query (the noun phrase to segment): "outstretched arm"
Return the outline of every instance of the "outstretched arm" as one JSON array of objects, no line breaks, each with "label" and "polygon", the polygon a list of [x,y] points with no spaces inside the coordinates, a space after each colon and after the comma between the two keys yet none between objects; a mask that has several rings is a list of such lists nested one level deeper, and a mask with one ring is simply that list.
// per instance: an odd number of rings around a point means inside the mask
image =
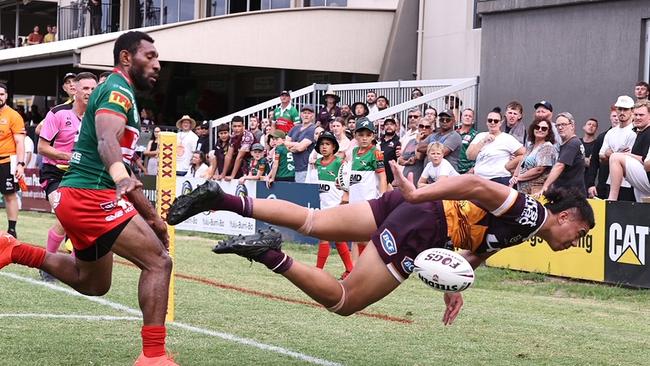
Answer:
[{"label": "outstretched arm", "polygon": [[474,175],[465,175],[450,177],[446,179],[442,179],[430,185],[417,189],[410,179],[406,179],[395,163],[391,160],[390,165],[395,178],[393,184],[400,188],[406,201],[413,203],[419,203],[427,201],[440,200],[472,200],[477,202],[484,208],[490,211],[493,211],[501,207],[508,198],[511,193],[512,189],[508,187]]}]

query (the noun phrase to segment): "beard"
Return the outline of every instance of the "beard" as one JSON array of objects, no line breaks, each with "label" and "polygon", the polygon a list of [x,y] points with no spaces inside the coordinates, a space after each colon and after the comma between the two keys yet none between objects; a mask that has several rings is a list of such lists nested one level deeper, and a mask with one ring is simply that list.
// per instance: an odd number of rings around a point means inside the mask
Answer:
[{"label": "beard", "polygon": [[137,90],[144,91],[148,91],[154,88],[154,83],[150,82],[148,78],[145,75],[144,68],[141,66],[131,67],[129,74]]},{"label": "beard", "polygon": [[4,107],[6,105],[6,101],[4,101],[0,100],[0,109]]},{"label": "beard", "polygon": [[395,135],[395,130],[385,130],[384,133],[385,136],[391,136],[391,137]]}]

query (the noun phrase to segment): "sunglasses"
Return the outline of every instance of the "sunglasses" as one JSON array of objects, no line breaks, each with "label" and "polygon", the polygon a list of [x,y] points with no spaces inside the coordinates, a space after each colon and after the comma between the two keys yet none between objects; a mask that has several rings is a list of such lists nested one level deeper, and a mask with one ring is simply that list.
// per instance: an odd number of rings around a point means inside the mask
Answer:
[{"label": "sunglasses", "polygon": [[495,124],[501,122],[501,120],[499,119],[489,119],[488,117],[487,122],[488,123]]},{"label": "sunglasses", "polygon": [[536,130],[538,130],[542,132],[547,132],[549,128],[546,126],[542,126],[538,125],[533,128]]},{"label": "sunglasses", "polygon": [[426,125],[420,124],[419,123],[418,128],[423,129],[430,129],[433,127],[430,125]]},{"label": "sunglasses", "polygon": [[439,120],[441,122],[450,122],[451,120],[451,118],[449,117],[440,117]]},{"label": "sunglasses", "polygon": [[419,116],[415,115],[408,115],[408,118],[411,119],[419,118]]}]

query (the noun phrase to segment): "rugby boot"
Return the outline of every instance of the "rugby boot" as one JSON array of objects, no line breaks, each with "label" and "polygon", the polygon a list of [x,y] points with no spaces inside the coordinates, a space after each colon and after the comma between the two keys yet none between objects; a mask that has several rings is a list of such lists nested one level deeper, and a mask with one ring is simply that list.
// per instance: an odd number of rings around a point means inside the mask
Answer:
[{"label": "rugby boot", "polygon": [[194,190],[188,194],[177,197],[168,211],[167,216],[167,223],[171,225],[176,225],[199,213],[212,210],[218,210],[221,202],[223,198],[224,192],[216,181],[208,180],[200,185]]},{"label": "rugby boot", "polygon": [[155,357],[146,357],[142,352],[136,361],[135,360],[134,366],[179,366],[170,356],[166,355]]},{"label": "rugby boot", "polygon": [[273,249],[277,250],[281,250],[282,240],[281,233],[273,228],[260,230],[256,233],[251,235],[245,236],[240,235],[231,237],[217,244],[212,250],[214,253],[221,254],[233,253],[248,259],[252,261],[259,257],[266,252]]},{"label": "rugby boot", "polygon": [[14,262],[12,260],[12,255],[13,249],[17,246],[21,244],[16,238],[11,235],[6,233],[0,232],[0,269]]}]

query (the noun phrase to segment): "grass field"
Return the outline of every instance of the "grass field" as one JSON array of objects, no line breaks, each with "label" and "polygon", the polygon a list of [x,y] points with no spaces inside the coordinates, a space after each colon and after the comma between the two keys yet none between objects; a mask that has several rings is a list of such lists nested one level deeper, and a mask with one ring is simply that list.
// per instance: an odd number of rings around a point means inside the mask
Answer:
[{"label": "grass field", "polygon": [[[465,307],[454,325],[446,328],[440,322],[443,306],[441,293],[434,292],[415,279],[410,279],[388,297],[367,309],[363,314],[344,318],[320,308],[287,281],[258,264],[251,265],[244,259],[234,256],[219,256],[209,253],[214,240],[204,235],[177,235],[176,323],[168,325],[168,347],[180,365],[303,365],[307,364],[386,365],[645,365],[650,357],[650,292],[550,278],[541,275],[486,268],[478,269],[476,286],[465,292]],[[37,270],[11,265],[0,271],[0,365],[130,365],[140,352],[140,322],[137,308],[136,289],[139,271],[117,258],[112,290],[102,298],[83,298],[62,284],[46,285],[39,281]],[[18,232],[23,241],[44,243],[52,215],[21,213]],[[315,263],[316,247],[288,245],[286,251],[300,261]],[[344,270],[334,249],[326,268],[337,276]],[[3,215],[0,219],[2,229],[6,222]]]}]

